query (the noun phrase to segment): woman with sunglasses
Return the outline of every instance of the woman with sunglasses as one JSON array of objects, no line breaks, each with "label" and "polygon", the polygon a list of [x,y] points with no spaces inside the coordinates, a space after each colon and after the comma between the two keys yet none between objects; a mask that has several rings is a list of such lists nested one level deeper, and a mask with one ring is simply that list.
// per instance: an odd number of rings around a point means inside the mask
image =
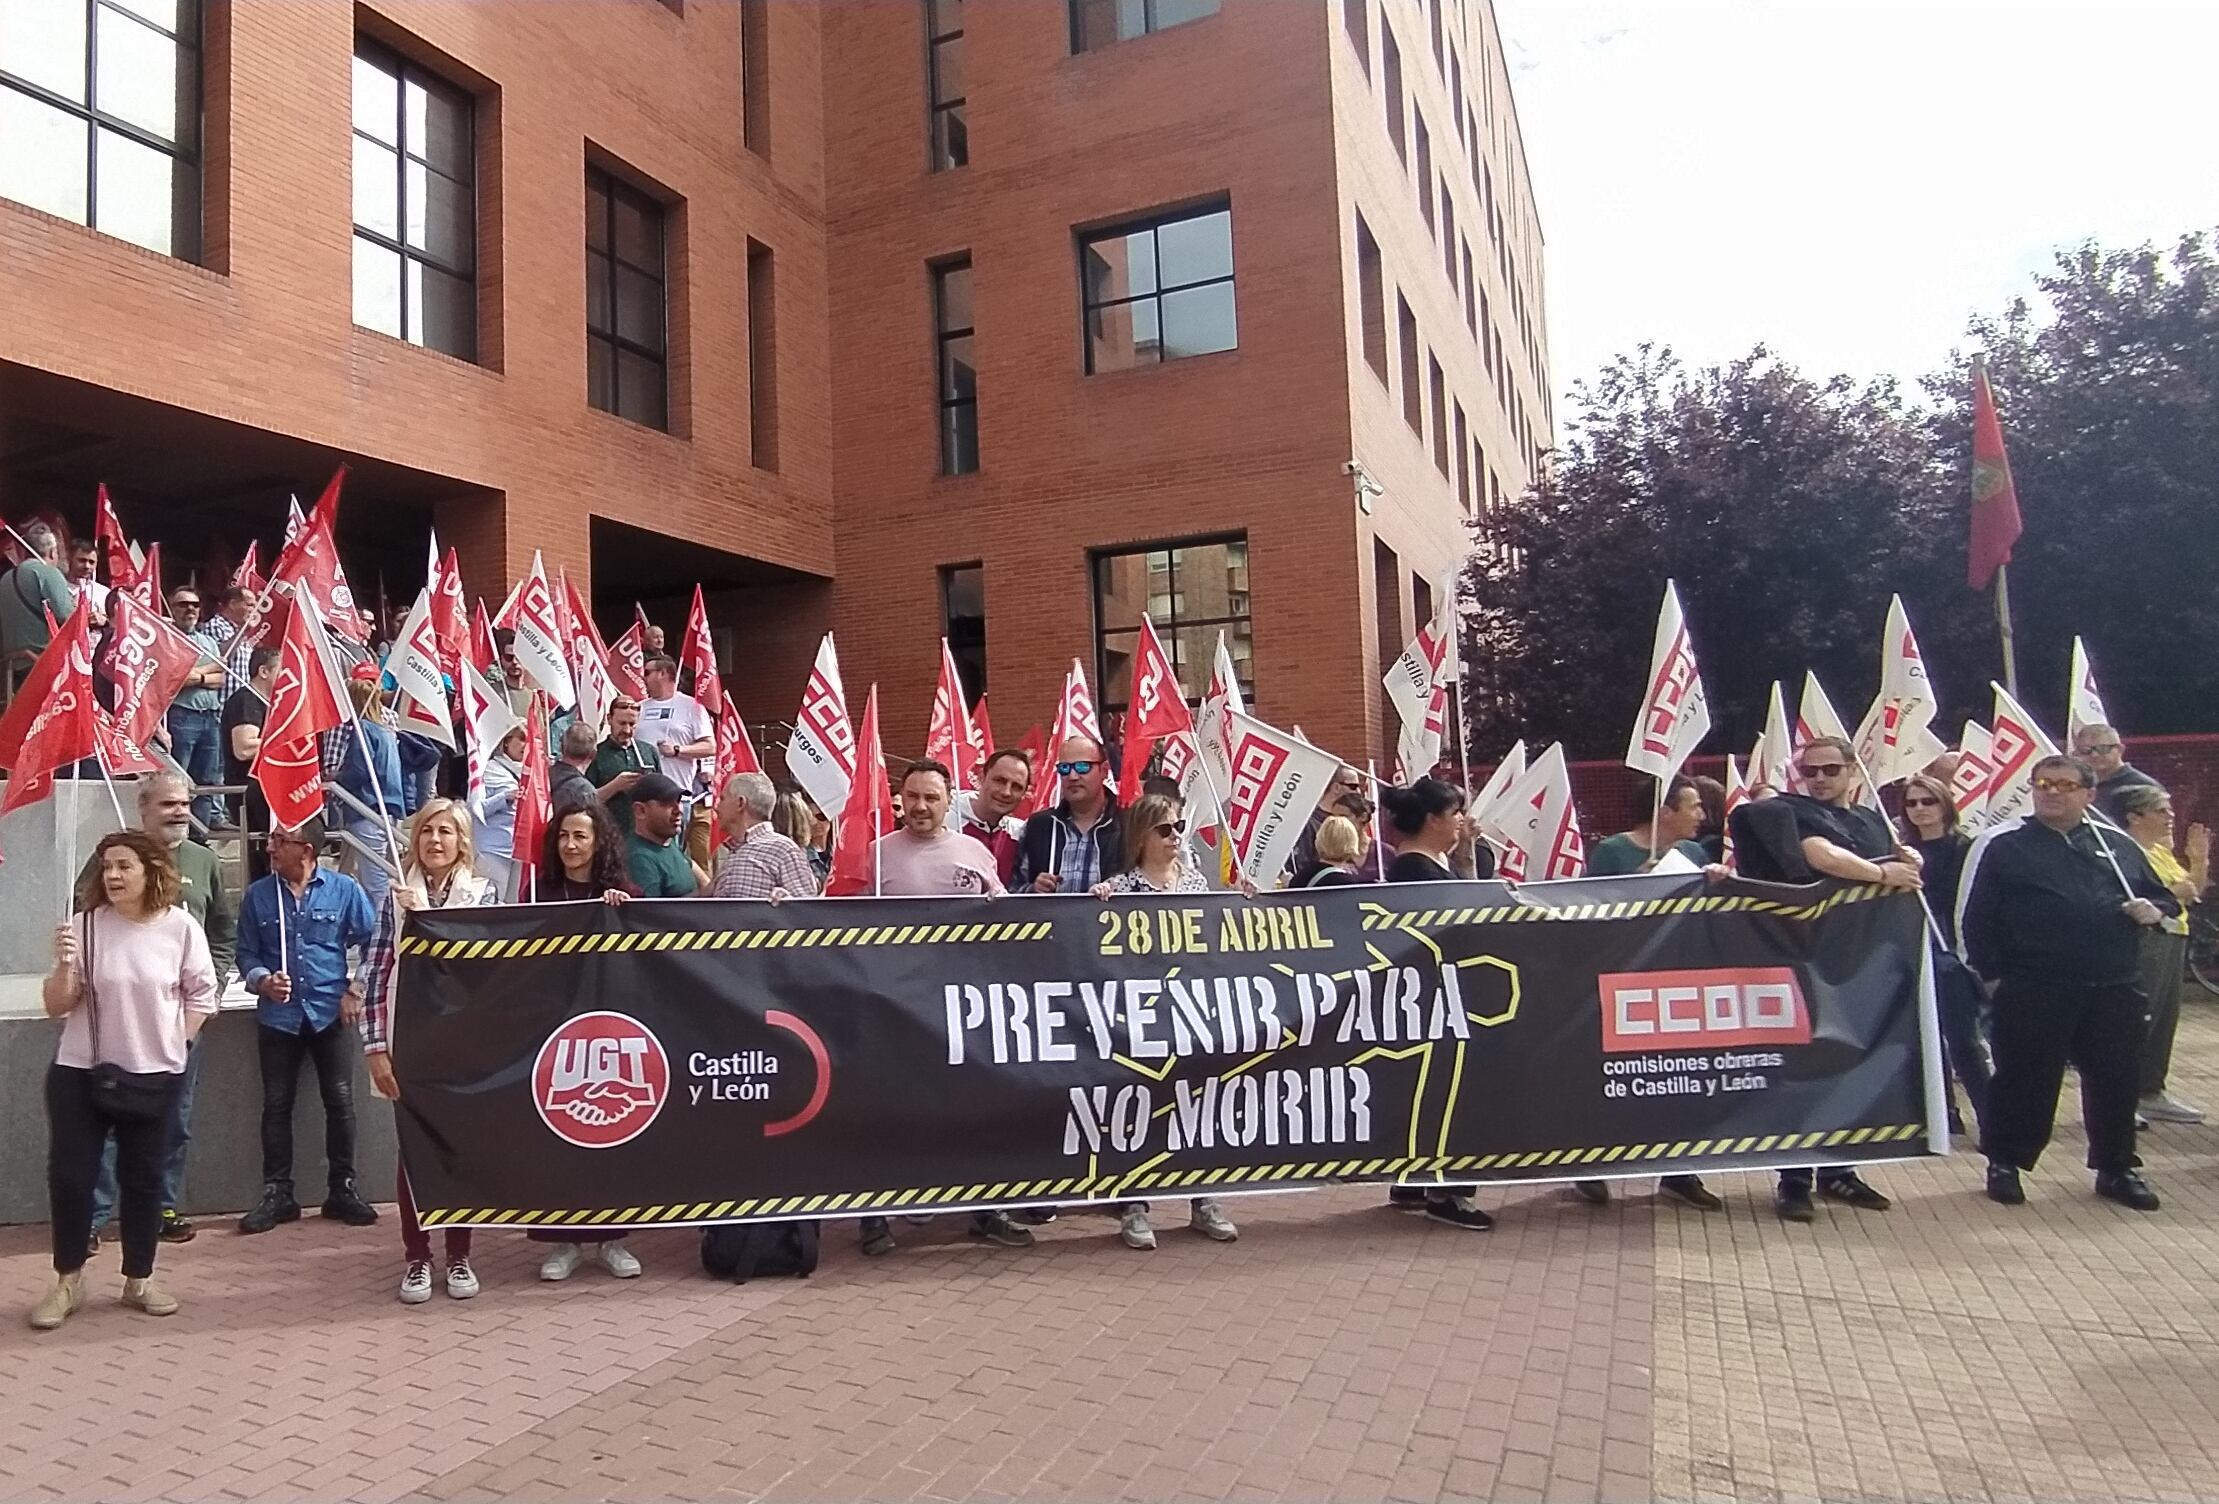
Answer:
[{"label": "woman with sunglasses", "polygon": [[[1959,812],[1946,782],[1923,774],[1906,780],[1899,831],[1905,844],[1921,858],[1921,871],[1935,925],[1932,935],[1938,1012],[1946,1069],[1962,1086],[1972,1106],[1976,1125],[1985,1115],[1992,1066],[1980,1023],[1981,993],[1977,982],[1958,959],[1955,920],[1956,897],[1971,838],[1961,830]],[[1951,1133],[1964,1133],[1964,1123],[1953,1096],[1947,1108]]]},{"label": "woman with sunglasses", "polygon": [[[1128,865],[1090,890],[1103,901],[1127,895],[1204,893],[1209,888],[1204,875],[1186,857],[1184,807],[1177,801],[1160,793],[1145,793],[1124,812],[1122,848]],[[1128,1247],[1150,1251],[1157,1246],[1147,1201],[1130,1201],[1119,1205],[1120,1235]],[[1190,1228],[1215,1241],[1230,1242],[1239,1236],[1236,1229],[1213,1198],[1195,1198],[1191,1203]],[[1241,891],[1252,897],[1256,889],[1244,879]]]}]

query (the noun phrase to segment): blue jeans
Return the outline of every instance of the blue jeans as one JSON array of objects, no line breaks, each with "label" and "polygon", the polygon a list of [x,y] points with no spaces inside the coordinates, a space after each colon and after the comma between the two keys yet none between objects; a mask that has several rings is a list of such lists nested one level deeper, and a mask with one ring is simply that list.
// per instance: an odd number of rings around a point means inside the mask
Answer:
[{"label": "blue jeans", "polygon": [[[222,783],[223,767],[219,711],[199,710],[172,705],[165,714],[172,756],[197,788]],[[220,796],[201,795],[194,800],[194,814],[204,825],[211,828],[223,822],[224,810]]]},{"label": "blue jeans", "polygon": [[[357,878],[369,900],[373,912],[383,913],[393,880],[385,867],[348,848],[341,868]],[[386,837],[386,827],[382,821],[362,819],[349,810],[346,829],[369,850],[393,855]]]},{"label": "blue jeans", "polygon": [[[169,1130],[169,1146],[163,1162],[162,1208],[174,1212],[179,1202],[190,1137],[189,1123],[199,1063],[196,1040],[188,1049],[188,1059]],[[92,1229],[96,1232],[111,1219],[118,1194],[116,1140],[111,1133],[103,1149],[99,1173],[93,1193]]]}]

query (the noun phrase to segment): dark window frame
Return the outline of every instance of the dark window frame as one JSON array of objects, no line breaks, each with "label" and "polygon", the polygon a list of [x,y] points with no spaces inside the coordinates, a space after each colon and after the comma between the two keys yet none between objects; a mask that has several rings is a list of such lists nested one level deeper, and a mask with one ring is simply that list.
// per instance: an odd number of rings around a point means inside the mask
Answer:
[{"label": "dark window frame", "polygon": [[[1102,567],[1110,561],[1164,554],[1170,557],[1172,607],[1162,619],[1149,617],[1167,654],[1172,654],[1174,671],[1183,673],[1185,665],[1178,661],[1180,634],[1185,629],[1230,628],[1247,625],[1250,655],[1247,661],[1249,680],[1239,685],[1245,702],[1255,703],[1254,656],[1253,556],[1248,532],[1239,530],[1160,540],[1136,545],[1089,549],[1088,564],[1094,644],[1094,683],[1100,696],[1097,707],[1104,715],[1129,709],[1129,699],[1109,700],[1108,649],[1113,639],[1137,641],[1139,627],[1107,627],[1103,619]],[[1177,583],[1178,556],[1185,551],[1235,545],[1243,550],[1251,588],[1242,594],[1248,609],[1219,615],[1189,617],[1177,609],[1183,594]],[[1211,668],[1205,667],[1201,693],[1206,693]]]},{"label": "dark window frame", "polygon": [[[960,674],[968,712],[987,694],[987,621],[985,567],[982,560],[975,559],[939,566],[937,572],[943,633]],[[957,616],[953,608],[954,586],[958,576],[966,574],[977,575],[979,607],[976,617]],[[958,623],[977,621],[975,636],[967,627],[959,631]],[[989,755],[999,748],[988,748]]]},{"label": "dark window frame", "polygon": [[[0,89],[10,89],[40,104],[70,116],[85,128],[87,149],[84,227],[120,240],[126,238],[99,225],[99,137],[104,130],[164,156],[190,173],[191,213],[185,215],[177,201],[177,178],[172,175],[171,251],[162,253],[131,239],[125,242],[189,264],[200,264],[205,251],[205,32],[206,0],[179,0],[187,15],[178,30],[171,32],[127,7],[102,0],[81,0],[85,12],[85,102],[74,101],[26,78],[0,70]],[[168,39],[176,47],[180,64],[190,57],[192,100],[177,115],[191,120],[191,144],[168,140],[99,107],[98,21],[104,9]],[[178,245],[182,232],[189,232],[189,250],[181,252]],[[77,4],[80,0],[44,0],[49,5]]]},{"label": "dark window frame", "polygon": [[[477,267],[478,208],[478,166],[477,95],[385,45],[358,33],[353,56],[385,72],[394,79],[396,112],[393,143],[370,141],[395,153],[394,207],[397,238],[354,222],[353,236],[401,259],[399,306],[401,333],[393,338],[473,363],[477,363],[479,310]],[[423,156],[413,157],[426,171],[468,189],[470,264],[465,270],[428,251],[407,245],[408,203],[408,168],[413,156],[407,133],[407,88],[414,81],[428,92],[453,96],[464,108],[469,130],[467,147],[468,179],[458,179]],[[468,350],[455,350],[410,337],[409,263],[417,262],[469,288]],[[350,127],[350,138],[364,136],[363,131]]]},{"label": "dark window frame", "polygon": [[[931,263],[940,475],[951,476],[977,473],[981,463],[978,424],[975,306],[970,316],[973,322],[951,328],[949,321],[948,277],[958,273],[970,278],[974,263],[967,253]],[[973,341],[972,392],[966,398],[956,388],[951,347],[956,340]],[[956,436],[956,415],[968,411],[968,465]]]},{"label": "dark window frame", "polygon": [[927,146],[930,172],[952,171],[968,165],[967,93],[949,100],[942,97],[941,54],[942,44],[955,44],[967,52],[966,29],[961,23],[949,31],[939,32],[941,0],[922,0],[925,12],[928,117]]},{"label": "dark window frame", "polygon": [[1218,14],[1221,8],[1220,0],[1209,0],[1209,10],[1162,25],[1158,20],[1160,0],[1140,0],[1143,18],[1141,31],[1131,36],[1116,35],[1087,46],[1082,17],[1088,0],[1068,0],[1067,9],[1071,53],[1075,56],[1104,50],[1124,42],[1133,41],[1181,26],[1208,19]]},{"label": "dark window frame", "polygon": [[[1153,361],[1135,360],[1132,366],[1109,368],[1113,371],[1168,364],[1173,360],[1225,354],[1238,350],[1238,266],[1233,244],[1231,199],[1219,198],[1178,209],[1156,213],[1080,232],[1076,237],[1081,298],[1081,341],[1086,375],[1105,374],[1097,371],[1092,326],[1095,314],[1105,310],[1147,303],[1155,305],[1157,336]],[[1233,344],[1222,349],[1196,352],[1189,356],[1174,356],[1164,353],[1162,304],[1167,295],[1220,286],[1235,288]],[[1224,275],[1168,285],[1161,276],[1161,254],[1154,250],[1155,238],[1164,228],[1221,214],[1226,215],[1228,270]],[[1096,301],[1087,274],[1087,255],[1092,246],[1142,233],[1149,233],[1156,265],[1150,291]]]},{"label": "dark window frame", "polygon": [[[663,432],[670,432],[669,223],[669,205],[605,168],[589,162],[585,170],[588,202],[595,179],[600,180],[607,205],[606,253],[593,250],[589,225],[585,248],[588,278],[594,275],[594,257],[603,255],[607,261],[609,329],[595,329],[588,295],[586,330],[590,370],[592,348],[597,342],[610,348],[610,407],[593,403],[589,377],[588,405],[621,419]],[[651,348],[617,332],[621,269],[652,278],[657,289],[661,348]],[[650,362],[661,375],[661,422],[649,423],[624,413],[623,354]],[[617,247],[617,213],[620,200],[628,200],[650,218],[656,230],[657,265],[651,269],[621,256]]]}]

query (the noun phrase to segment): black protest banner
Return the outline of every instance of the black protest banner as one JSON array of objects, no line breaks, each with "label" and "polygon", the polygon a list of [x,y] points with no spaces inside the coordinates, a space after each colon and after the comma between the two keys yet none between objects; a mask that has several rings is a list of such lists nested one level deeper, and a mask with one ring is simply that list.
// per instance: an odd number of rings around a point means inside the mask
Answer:
[{"label": "black protest banner", "polygon": [[1447,884],[1097,901],[1087,898],[590,903],[415,913],[401,942],[393,1045],[403,1154],[427,1225],[662,1225],[1288,1188],[1349,1179],[1538,1180],[1898,1158],[1928,1151],[1932,1034],[1922,997],[1923,919],[1917,897],[1861,887],[1780,888],[1653,876],[1539,885]]}]

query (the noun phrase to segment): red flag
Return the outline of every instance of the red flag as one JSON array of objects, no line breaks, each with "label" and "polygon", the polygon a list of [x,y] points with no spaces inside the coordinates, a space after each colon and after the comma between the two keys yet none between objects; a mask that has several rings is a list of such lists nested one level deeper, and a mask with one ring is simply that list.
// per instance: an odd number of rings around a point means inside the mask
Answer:
[{"label": "red flag", "polygon": [[976,788],[977,774],[990,749],[985,747],[976,725],[968,711],[959,672],[947,641],[944,637],[942,660],[931,711],[924,756],[949,766],[952,776],[952,788],[959,791]]},{"label": "red flag", "polygon": [[[1068,672],[1054,723],[1043,756],[1050,759],[1060,756],[1062,746],[1070,737],[1083,736],[1101,747],[1102,737],[1094,705],[1080,662],[1074,658]],[[1032,790],[1017,812],[1025,818],[1056,805],[1060,794],[1060,782],[1054,774],[1052,764],[1036,767]]]},{"label": "red flag", "polygon": [[0,813],[47,796],[51,792],[53,772],[93,755],[97,746],[95,706],[91,680],[91,648],[87,602],[81,599],[66,625],[55,633],[16,692],[0,722],[0,767],[9,770],[4,797],[0,797]]},{"label": "red flag", "polygon": [[716,748],[712,779],[712,794],[719,799],[732,777],[742,773],[759,773],[763,770],[742,717],[733,703],[727,700],[723,712],[716,720],[715,729]]},{"label": "red flag", "polygon": [[987,756],[998,750],[988,715],[988,696],[982,692],[971,712],[971,721],[977,733],[979,745],[983,747]]},{"label": "red flag", "polygon": [[558,572],[556,599],[559,632],[571,667],[578,696],[577,717],[598,730],[604,727],[617,690],[608,667],[609,654],[592,619],[588,604],[564,570]]},{"label": "red flag", "polygon": [[457,677],[457,692],[466,732],[466,798],[471,809],[482,816],[485,797],[485,769],[492,756],[518,721],[510,706],[502,680],[496,668],[496,651],[482,597],[477,603],[461,673]]},{"label": "red flag", "polygon": [[1130,708],[1126,717],[1121,786],[1128,791],[1137,791],[1154,747],[1163,738],[1193,733],[1194,724],[1179,678],[1148,617],[1144,613],[1133,659]]},{"label": "red flag", "polygon": [[722,716],[725,700],[706,617],[702,590],[697,582],[678,659],[679,669],[691,671],[694,677],[692,695],[708,713],[713,722]]},{"label": "red flag", "polygon": [[134,559],[127,539],[121,527],[104,483],[97,487],[94,535],[107,565],[110,586],[119,590],[135,589],[140,583],[140,568]]},{"label": "red flag", "polygon": [[140,568],[137,583],[127,592],[150,609],[161,611],[166,609],[164,591],[161,578],[161,544],[157,541],[146,548],[144,563]]},{"label": "red flag", "polygon": [[551,767],[547,751],[546,716],[543,696],[535,692],[528,712],[526,746],[514,811],[512,847],[517,899],[536,893],[536,873],[551,812]]},{"label": "red flag", "polygon": [[836,829],[829,876],[825,890],[826,896],[848,896],[876,893],[875,841],[894,828],[895,820],[882,751],[878,718],[877,687],[874,683],[868,697],[855,748],[855,770],[848,797]]},{"label": "red flag", "polygon": [[361,623],[339,567],[334,527],[340,489],[346,470],[341,466],[299,531],[285,544],[274,564],[255,610],[241,632],[256,644],[282,634],[295,595],[311,598],[325,624],[355,642],[364,641]]},{"label": "red flag", "polygon": [[230,577],[229,585],[257,594],[263,589],[264,581],[259,571],[258,540],[250,540],[249,546]]},{"label": "red flag", "polygon": [[261,786],[277,829],[293,830],[321,812],[323,800],[319,738],[323,732],[345,723],[352,711],[314,599],[305,596],[287,611],[278,646],[280,656],[259,750],[249,774]]},{"label": "red flag", "polygon": [[438,665],[442,674],[459,686],[459,671],[467,659],[470,624],[455,551],[450,547],[442,558],[435,557],[427,583],[430,599],[430,616],[438,652]]},{"label": "red flag", "polygon": [[184,683],[200,665],[202,649],[134,595],[118,591],[111,597],[109,621],[92,648],[91,673],[96,706],[123,743],[104,742],[104,755],[121,751],[136,753],[121,760],[109,759],[109,772],[145,771],[147,739],[163,724],[167,708]]},{"label": "red flag", "polygon": [[609,673],[617,692],[636,701],[645,699],[644,663],[645,653],[642,627],[636,619],[611,645],[608,656]]},{"label": "red flag", "polygon": [[1974,408],[1972,498],[1968,572],[1968,585],[1977,590],[1988,588],[1998,568],[2010,562],[2013,546],[2022,533],[2021,517],[1993,396],[1987,377],[1984,359],[1976,357],[1972,371]]}]

